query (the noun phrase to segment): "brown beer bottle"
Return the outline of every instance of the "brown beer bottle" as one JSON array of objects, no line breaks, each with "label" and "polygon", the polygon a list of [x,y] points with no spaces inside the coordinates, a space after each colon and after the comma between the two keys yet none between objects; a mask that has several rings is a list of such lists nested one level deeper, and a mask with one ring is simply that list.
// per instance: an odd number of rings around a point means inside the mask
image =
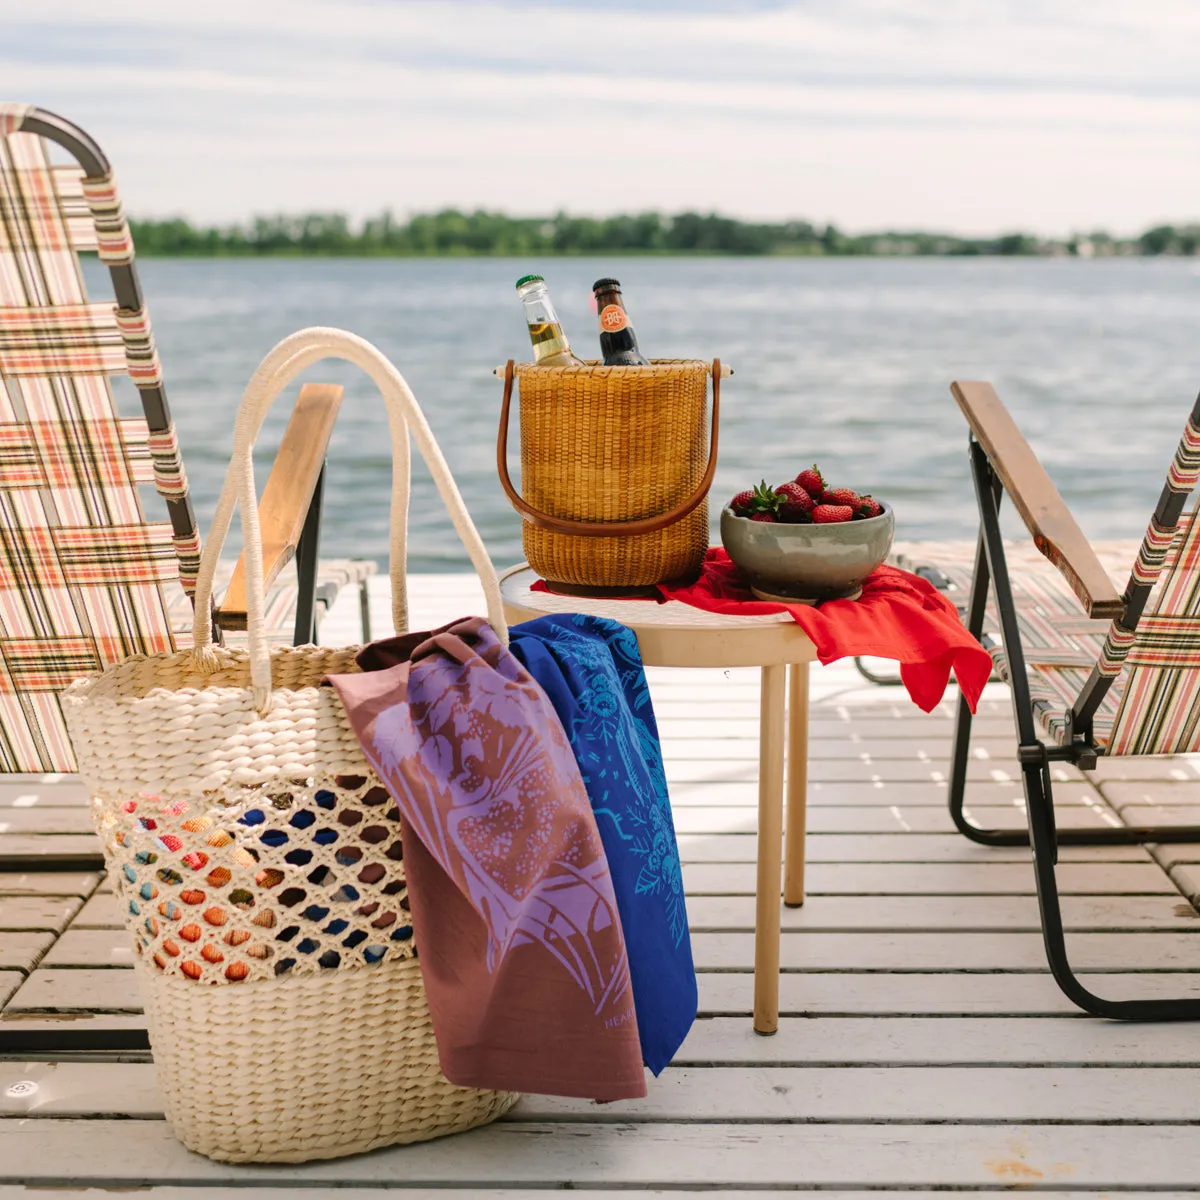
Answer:
[{"label": "brown beer bottle", "polygon": [[597,306],[601,354],[605,365],[633,366],[650,365],[639,351],[637,339],[624,306],[619,281],[612,278],[603,278],[594,283],[593,290]]}]

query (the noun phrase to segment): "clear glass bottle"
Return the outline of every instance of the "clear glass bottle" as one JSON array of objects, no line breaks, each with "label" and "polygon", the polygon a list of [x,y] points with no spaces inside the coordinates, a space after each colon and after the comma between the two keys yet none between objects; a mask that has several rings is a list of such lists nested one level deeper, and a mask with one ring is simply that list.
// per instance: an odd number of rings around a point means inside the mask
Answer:
[{"label": "clear glass bottle", "polygon": [[533,348],[535,365],[546,366],[582,366],[586,364],[572,353],[568,341],[549,297],[547,287],[541,275],[527,275],[518,280],[516,286],[518,294],[524,305],[526,319]]}]

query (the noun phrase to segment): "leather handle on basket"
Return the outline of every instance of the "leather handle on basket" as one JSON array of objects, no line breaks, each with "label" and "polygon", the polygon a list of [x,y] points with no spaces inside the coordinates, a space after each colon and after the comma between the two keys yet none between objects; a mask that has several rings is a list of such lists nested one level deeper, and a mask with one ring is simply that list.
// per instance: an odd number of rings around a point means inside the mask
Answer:
[{"label": "leather handle on basket", "polygon": [[656,532],[684,518],[701,504],[711,488],[717,466],[721,366],[720,359],[714,359],[712,365],[713,400],[712,405],[710,447],[706,469],[696,490],[680,504],[660,515],[623,521],[595,522],[555,517],[528,504],[519,494],[512,483],[507,464],[507,447],[514,377],[514,362],[510,358],[505,367],[504,388],[497,443],[497,464],[500,483],[512,506],[530,523],[562,534],[593,537],[630,536]]}]

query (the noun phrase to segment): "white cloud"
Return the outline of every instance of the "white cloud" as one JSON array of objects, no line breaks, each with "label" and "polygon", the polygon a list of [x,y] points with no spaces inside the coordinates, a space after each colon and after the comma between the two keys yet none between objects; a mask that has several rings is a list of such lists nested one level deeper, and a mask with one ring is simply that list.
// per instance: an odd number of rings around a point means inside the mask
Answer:
[{"label": "white cloud", "polygon": [[199,7],[130,0],[98,8],[88,0],[20,0],[0,50],[0,90],[65,113],[91,130],[114,160],[131,210],[233,220],[257,211],[338,208],[360,215],[388,206],[402,212],[449,204],[519,211],[716,208],[743,216],[831,218],[848,227],[921,226],[976,231],[1023,226],[1050,232],[1105,225],[1121,231],[1195,215],[1200,189],[1200,6],[1168,0],[1135,6],[1111,0],[946,5],[938,0],[871,0],[695,13],[555,4],[357,3],[347,0],[217,0]]}]

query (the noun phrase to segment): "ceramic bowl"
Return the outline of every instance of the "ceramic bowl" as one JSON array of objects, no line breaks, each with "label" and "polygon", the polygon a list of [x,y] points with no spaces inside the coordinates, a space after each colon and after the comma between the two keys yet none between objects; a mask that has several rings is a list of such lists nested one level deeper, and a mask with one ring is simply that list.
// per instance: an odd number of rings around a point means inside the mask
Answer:
[{"label": "ceramic bowl", "polygon": [[731,559],[748,574],[756,596],[814,603],[825,599],[857,597],[865,577],[884,562],[893,542],[894,517],[891,505],[883,504],[883,513],[873,518],[829,524],[794,524],[757,522],[737,515],[728,507],[721,512],[720,526],[722,542]]}]

